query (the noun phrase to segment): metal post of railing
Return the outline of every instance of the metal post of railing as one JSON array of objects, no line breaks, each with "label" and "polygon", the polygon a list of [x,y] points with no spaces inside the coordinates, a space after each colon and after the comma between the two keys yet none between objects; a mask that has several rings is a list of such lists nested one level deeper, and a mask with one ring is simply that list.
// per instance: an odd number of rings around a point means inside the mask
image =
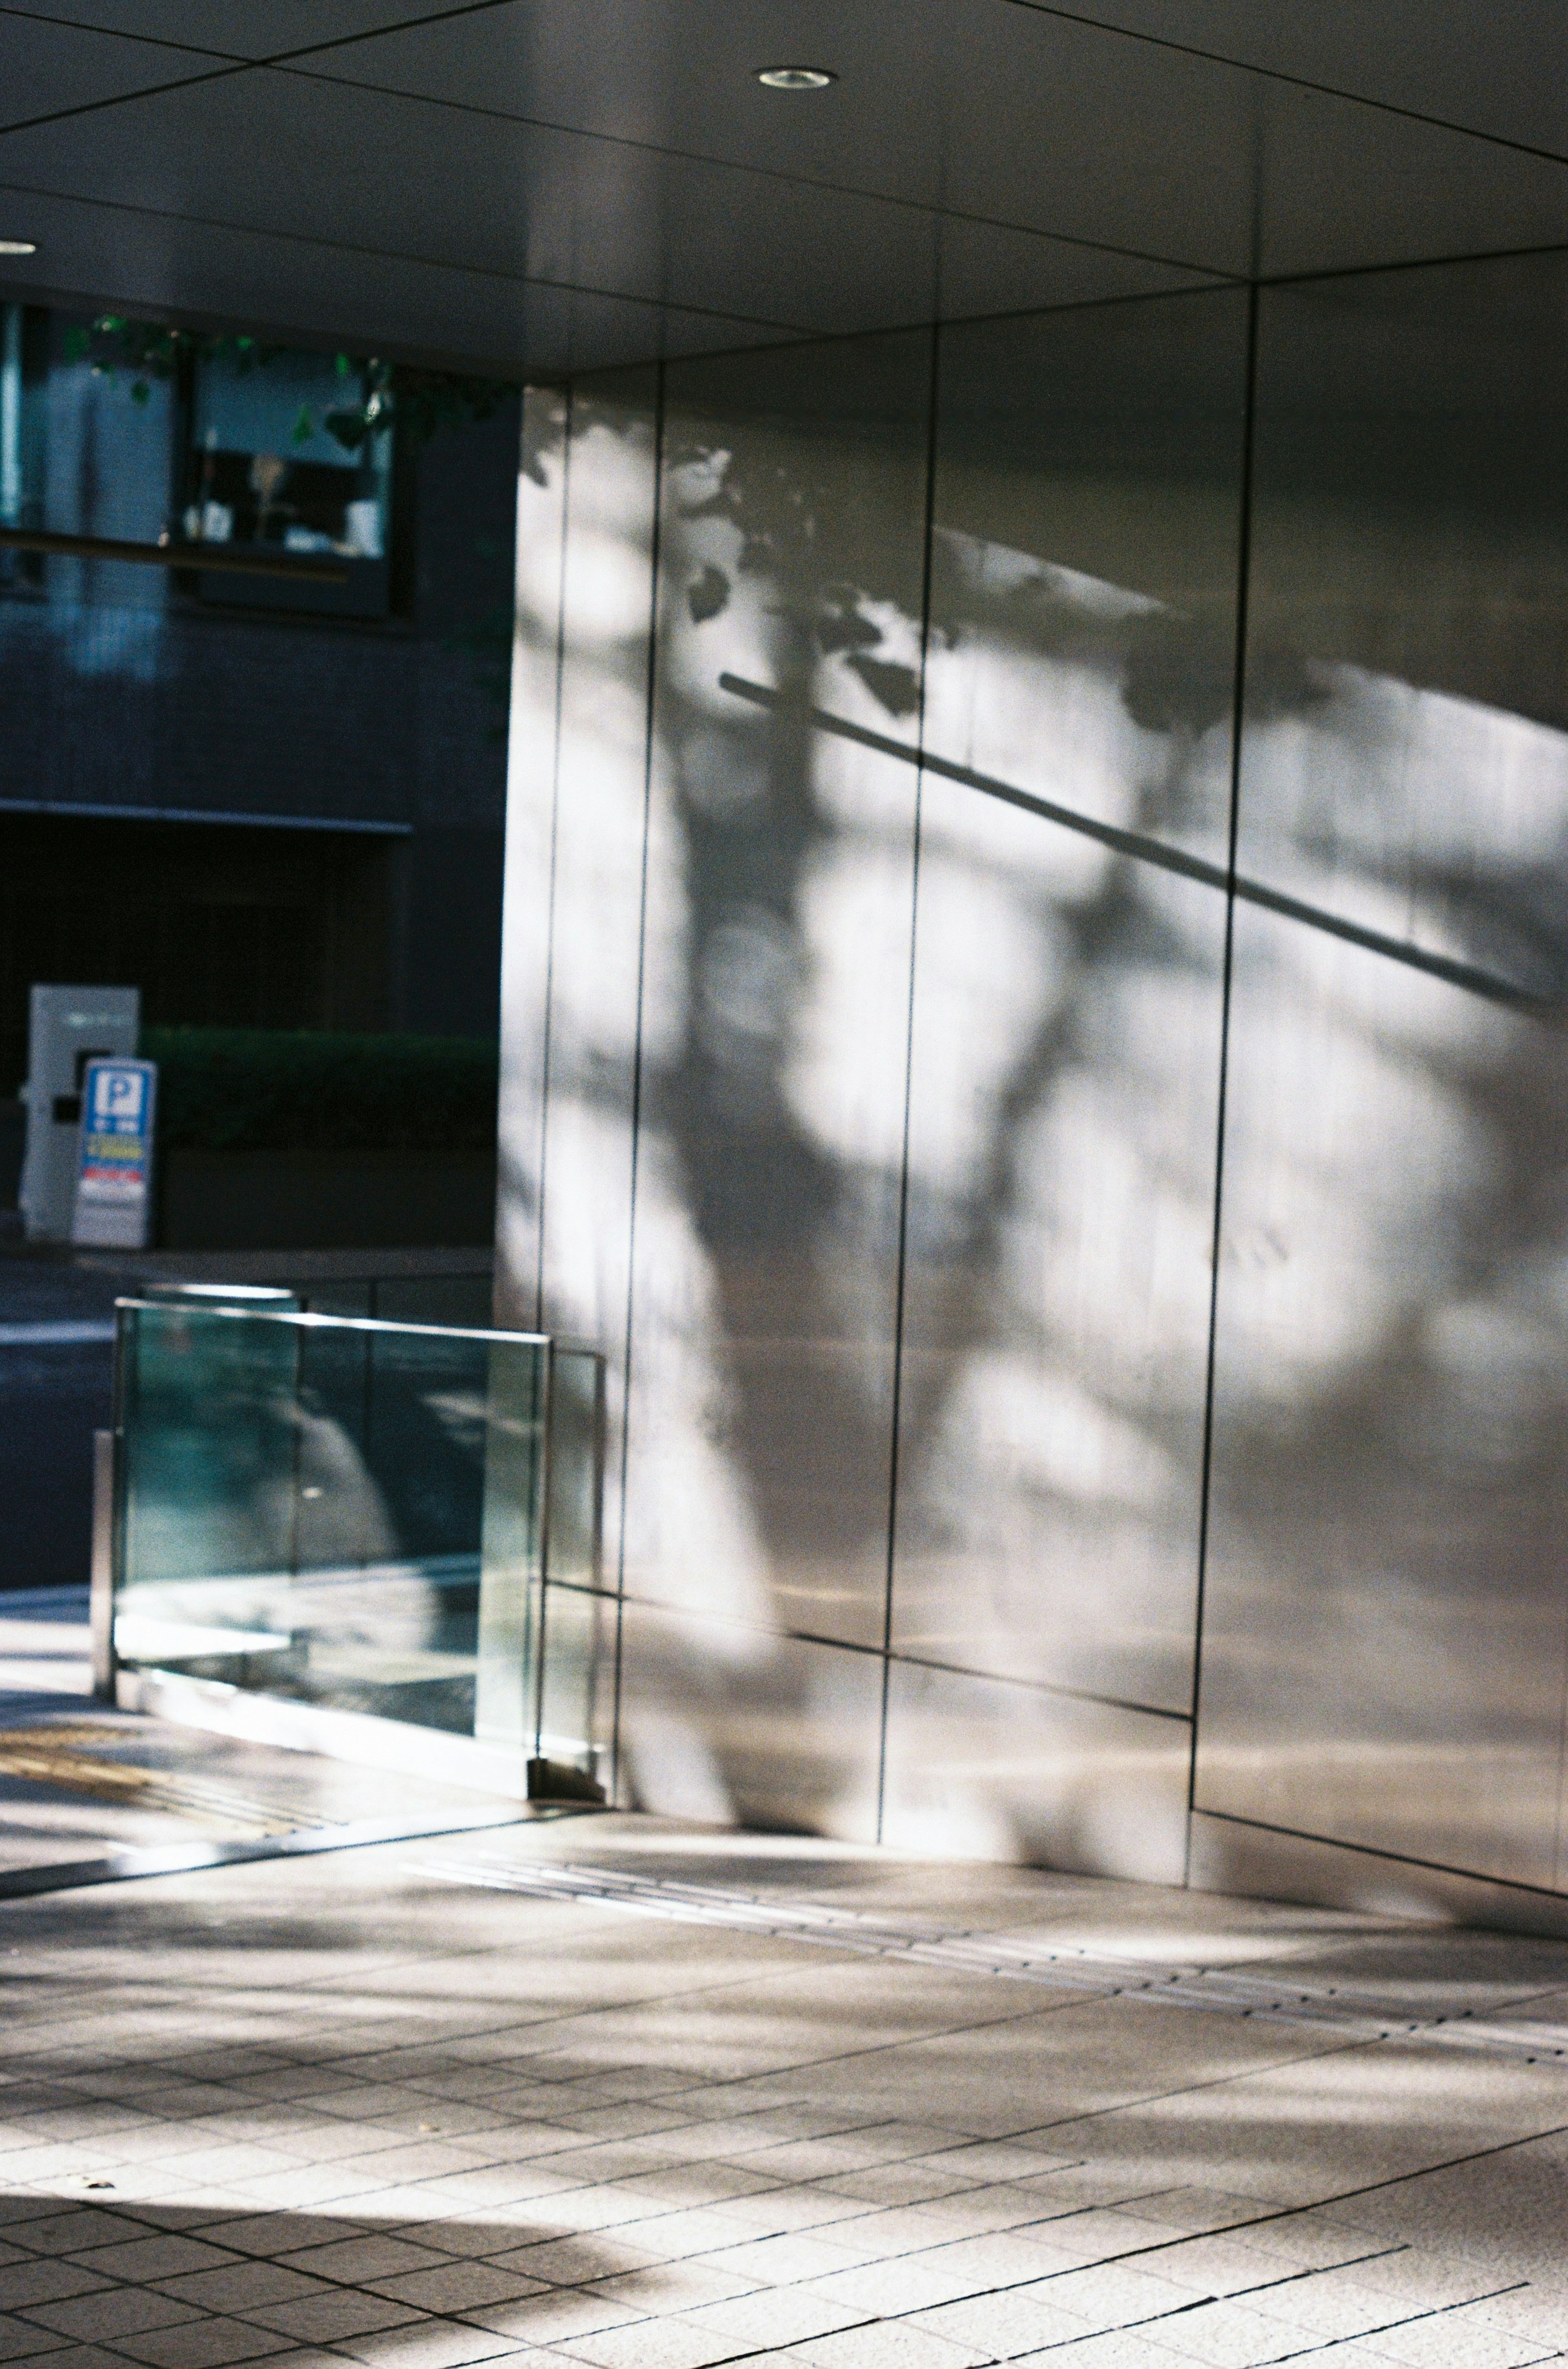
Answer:
[{"label": "metal post of railing", "polygon": [[115,1665],[113,1645],[115,1486],[117,1436],[112,1429],[97,1429],[93,1433],[93,1485],[90,1576],[90,1624],[92,1693],[97,1700],[112,1702],[115,1699]]}]

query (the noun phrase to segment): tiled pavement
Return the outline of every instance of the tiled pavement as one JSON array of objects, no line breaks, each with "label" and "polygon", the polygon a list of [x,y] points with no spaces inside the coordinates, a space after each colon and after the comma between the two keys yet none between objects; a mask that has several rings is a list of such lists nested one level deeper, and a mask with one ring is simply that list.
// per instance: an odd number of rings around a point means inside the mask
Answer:
[{"label": "tiled pavement", "polygon": [[1285,2363],[1511,2369],[1568,2356],[1568,2068],[1219,2008],[1196,2014],[1105,1991],[1035,1988],[960,1965],[868,1958],[726,1925],[629,1914],[612,1904],[491,1890],[467,1879],[506,1853],[806,1903],[1142,1965],[1208,1966],[1398,1993],[1420,2014],[1470,2007],[1507,2026],[1568,2028],[1568,1948],[1017,1871],[925,1865],[800,1841],[731,1837],[610,1816],[473,1836],[202,1872],[0,1906],[0,2357],[63,2369],[315,2369],[334,2361],[437,2369],[486,2361],[666,2369],[748,2361],[820,2369],[956,2369],[1004,2360],[1109,2369]]}]

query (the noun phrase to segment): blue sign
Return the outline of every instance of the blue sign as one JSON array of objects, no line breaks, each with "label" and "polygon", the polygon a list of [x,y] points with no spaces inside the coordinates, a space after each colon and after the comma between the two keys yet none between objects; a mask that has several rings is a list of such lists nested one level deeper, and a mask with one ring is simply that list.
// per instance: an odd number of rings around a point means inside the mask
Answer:
[{"label": "blue sign", "polygon": [[86,1063],[83,1082],[81,1131],[72,1241],[80,1245],[119,1248],[145,1248],[152,1211],[152,1179],[157,1065],[130,1059],[98,1058]]}]

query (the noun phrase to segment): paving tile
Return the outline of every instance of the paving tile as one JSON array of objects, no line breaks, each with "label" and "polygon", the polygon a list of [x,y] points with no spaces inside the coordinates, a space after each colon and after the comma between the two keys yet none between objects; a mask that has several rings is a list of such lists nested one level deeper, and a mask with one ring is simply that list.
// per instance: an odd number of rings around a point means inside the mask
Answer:
[{"label": "paving tile", "polygon": [[334,2348],[333,2360],[355,2360],[384,2369],[461,2369],[461,2364],[491,2361],[511,2356],[513,2339],[475,2328],[440,2320],[430,2320],[345,2340]]},{"label": "paving tile", "polygon": [[171,2328],[148,2331],[117,2340],[116,2352],[145,2364],[147,2369],[220,2369],[287,2350],[287,2339],[255,2325],[220,2317],[201,2317]]},{"label": "paving tile", "polygon": [[27,2317],[73,2340],[115,2345],[126,2337],[152,2329],[176,2327],[202,2316],[188,2306],[151,2289],[125,2285],[33,2307]]},{"label": "paving tile", "polygon": [[[1254,2369],[1254,2365],[1296,2354],[1313,2355],[1322,2344],[1317,2333],[1283,2318],[1266,2319],[1240,2302],[1219,2301],[1195,2306],[1158,2319],[1135,2331],[1166,2346],[1182,2358],[1210,2364],[1212,2369]],[[1333,2369],[1332,2359],[1324,2369]]]},{"label": "paving tile", "polygon": [[[1487,2325],[1473,2306],[1459,2306],[1368,2334],[1367,2341],[1402,2369],[1521,2369],[1540,2358],[1537,2338]],[[1559,2325],[1558,2358],[1568,2355],[1568,2326]]]},{"label": "paving tile", "polygon": [[793,2349],[798,2360],[812,2369],[971,2369],[996,2362],[995,2352],[988,2345],[977,2346],[896,2320],[865,2325],[836,2334],[797,2342]]},{"label": "paving tile", "polygon": [[235,2254],[223,2246],[167,2231],[128,2237],[121,2225],[119,2242],[76,2252],[74,2257],[84,2268],[121,2280],[148,2281],[172,2279],[192,2272],[223,2267],[234,2263]]},{"label": "paving tile", "polygon": [[734,2357],[727,2340],[715,2331],[674,2317],[654,2320],[639,2320],[622,2328],[573,2337],[569,2347],[572,2357],[594,2365],[592,2369],[704,2369]]},{"label": "paving tile", "polygon": [[297,2269],[276,2262],[249,2258],[159,2281],[162,2292],[206,2311],[252,2316],[260,2306],[336,2291],[329,2283],[308,2276]]},{"label": "paving tile", "polygon": [[700,2327],[712,2327],[727,2335],[738,2355],[765,2346],[789,2346],[807,2337],[828,2334],[863,2321],[866,2316],[836,2299],[827,2297],[808,2286],[770,2289],[722,2302],[684,2306],[682,2315]]},{"label": "paving tile", "polygon": [[136,2229],[136,2224],[126,2216],[85,2205],[62,2210],[57,2199],[50,2199],[47,2210],[30,2216],[12,2210],[13,2200],[7,2200],[4,2218],[8,2236],[29,2252],[68,2255],[113,2241],[122,2241]]},{"label": "paving tile", "polygon": [[1070,2343],[1095,2330],[1095,2322],[1082,2314],[1070,2312],[1053,2301],[1049,2287],[1023,2292],[1005,2292],[970,2297],[912,2314],[911,2324],[957,2342],[979,2346],[1009,2359]]},{"label": "paving tile", "polygon": [[290,2267],[316,2278],[349,2283],[368,2283],[403,2272],[433,2268],[454,2258],[451,2254],[404,2237],[371,2231],[363,2235],[342,2237],[292,2251],[281,2258]]},{"label": "paving tile", "polygon": [[591,2288],[553,2289],[507,2304],[485,2306],[463,2314],[464,2320],[473,2326],[534,2343],[558,2343],[570,2346],[581,2336],[636,2322],[645,2325],[647,2315],[642,2307],[597,2294]]},{"label": "paving tile", "polygon": [[356,2290],[332,2289],[319,2294],[274,2304],[264,2304],[246,2313],[246,2319],[257,2327],[314,2344],[331,2345],[362,2334],[415,2322],[421,2315],[406,2306]]},{"label": "paving tile", "polygon": [[52,2257],[29,2257],[0,2268],[0,2312],[9,2312],[89,2293],[110,2284],[100,2273],[66,2259]]},{"label": "paving tile", "polygon": [[454,2313],[480,2308],[488,2304],[509,2302],[545,2289],[549,2281],[493,2260],[469,2260],[400,2273],[373,2283],[377,2294],[422,2310],[436,2313]]},{"label": "paving tile", "polygon": [[53,2351],[67,2340],[55,2332],[28,2320],[18,2319],[7,2314],[0,2314],[0,2362],[18,2361]]},{"label": "paving tile", "polygon": [[[38,2315],[128,2290],[127,2312],[212,2306],[215,2318],[131,2332],[113,2348],[118,2369],[222,2369],[269,2347],[274,2369],[323,2369],[328,2360],[431,2369],[500,2360],[692,2369],[740,2352],[784,2369],[1039,2357],[1043,2363],[1242,2363],[1253,2344],[1316,2344],[1331,2369],[1409,2358],[1404,2369],[1520,2369],[1568,2319],[1568,2290],[1551,2286],[1568,2150],[1528,2187],[1517,2153],[1467,2174],[1438,2167],[1487,2143],[1568,2122],[1557,2075],[1333,2045],[1115,2000],[1059,2002],[918,1969],[866,1965],[691,1927],[626,1930],[597,1911],[430,1887],[370,1855],[192,1876],[120,1902],[73,1896],[17,1920],[39,1980],[0,2084],[0,2112],[32,2167],[74,2192],[112,2148],[117,2204],[35,2192],[0,2208],[0,2266],[42,2275],[13,2339],[39,2352]],[[876,1911],[1060,1933],[1089,1949],[1108,1922],[1175,1962],[1196,1948],[1332,1953],[1368,1933],[1413,1984],[1478,1980],[1516,1947],[1356,1920],[999,1869],[937,1870],[851,1855],[823,1897],[881,1904]],[[650,1829],[608,1818],[528,1846],[636,1855]],[[52,2330],[41,2360],[97,2369],[109,2353]],[[688,1863],[680,1836],[660,1848],[713,1882],[714,1854],[753,1848],[707,1837]],[[1536,2300],[1474,2302],[1479,2285],[1520,2272]],[[1396,2178],[1371,2200],[1332,2201],[1368,2177]],[[115,2011],[121,1969],[135,2005]]]},{"label": "paving tile", "polygon": [[827,2228],[835,2224],[854,2221],[877,2209],[843,2197],[837,2190],[773,2185],[762,2192],[728,2198],[723,2207],[726,2221],[735,2226],[740,2242],[748,2242],[759,2236],[771,2237],[787,2232]]},{"label": "paving tile", "polygon": [[509,2274],[520,2274],[532,2283],[557,2285],[585,2285],[658,2267],[661,2259],[651,2250],[595,2238],[588,2243],[576,2231],[511,2249],[492,2259]]},{"label": "paving tile", "polygon": [[60,2364],[62,2369],[124,2369],[124,2354],[91,2345],[74,2345],[61,2340],[56,2349],[35,2358]]},{"label": "paving tile", "polygon": [[782,2235],[758,2238],[741,2245],[715,2249],[700,2258],[711,2269],[733,2272],[758,2285],[791,2283],[807,2280],[819,2280],[864,2268],[864,2264],[853,2251],[817,2237],[791,2231]]},{"label": "paving tile", "polygon": [[759,2292],[753,2283],[732,2273],[715,2271],[704,2263],[670,2260],[620,2277],[608,2277],[595,2282],[595,2292],[610,2297],[620,2297],[642,2310],[684,2313]]}]

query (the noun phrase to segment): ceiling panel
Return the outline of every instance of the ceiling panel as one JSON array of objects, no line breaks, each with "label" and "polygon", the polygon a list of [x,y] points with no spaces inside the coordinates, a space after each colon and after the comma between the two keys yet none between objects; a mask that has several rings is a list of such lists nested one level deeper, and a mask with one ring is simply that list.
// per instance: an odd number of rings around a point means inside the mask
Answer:
[{"label": "ceiling panel", "polygon": [[322,42],[331,42],[432,15],[441,0],[421,7],[417,0],[27,0],[29,16],[194,47],[239,59],[267,57]]},{"label": "ceiling panel", "polygon": [[[508,368],[555,368],[566,344],[647,354],[1091,300],[1229,275],[1302,273],[1568,241],[1568,166],[1257,69],[1312,53],[1373,82],[1400,62],[1380,33],[1356,51],[1349,0],[1305,0],[1293,17],[1231,0],[1107,0],[1127,21],[1252,28],[1253,64],[1194,56],[1062,10],[995,0],[874,0],[829,15],[813,0],[513,0],[426,14],[406,0],[43,0],[47,23],[0,12],[0,104],[61,120],[0,132],[1,235],[47,236],[31,285],[464,357]],[[303,66],[246,68],[205,80],[199,51],[111,39],[108,25],[257,53],[350,33]],[[769,61],[826,63],[841,78],[829,91],[801,97],[761,90],[753,69]],[[1539,0],[1524,0],[1502,46],[1511,59],[1556,54]],[[1436,46],[1410,0],[1398,0],[1406,48],[1434,74]],[[1462,45],[1482,20],[1468,0],[1434,0],[1438,22]],[[61,22],[66,5],[97,31]],[[157,95],[121,94],[182,77]]]},{"label": "ceiling panel", "polygon": [[[111,292],[129,309],[246,324],[258,330],[366,352],[383,349],[512,374],[527,368],[552,372],[779,340],[776,330],[602,294],[576,292],[393,258],[348,257],[326,242],[300,241],[54,197],[30,200],[40,238],[38,257],[5,260],[0,293],[8,298],[66,304]],[[80,268],[80,279],[63,280],[50,259],[67,253]]]},{"label": "ceiling panel", "polygon": [[193,51],[83,30],[72,26],[38,21],[0,10],[0,129],[65,110],[88,107],[220,68],[224,62]]},{"label": "ceiling panel", "polygon": [[[1197,268],[1229,269],[1247,252],[1247,182],[1237,174],[1236,145],[1250,118],[1252,76],[994,0],[879,0],[824,21],[818,0],[586,0],[567,11],[548,0],[510,0],[510,6],[401,30],[314,58],[308,70],[468,107],[933,206],[986,214],[1024,228],[1084,238]],[[826,64],[840,81],[822,94],[783,94],[759,86],[754,69],[778,61]]]},{"label": "ceiling panel", "polygon": [[933,211],[631,145],[434,108],[383,94],[266,73],[161,95],[102,117],[89,147],[67,123],[0,138],[0,171],[8,184],[137,207],[166,218],[246,227],[341,248],[346,279],[392,256],[620,296],[782,332],[818,333],[927,320],[945,309],[1000,309],[1170,286],[1192,276],[977,222],[950,223]]},{"label": "ceiling panel", "polygon": [[1261,142],[1259,269],[1264,275],[1288,275],[1552,245],[1568,239],[1568,166],[1419,120],[1369,109],[1276,83],[1268,86]]},{"label": "ceiling panel", "polygon": [[1123,27],[1141,36],[1193,45],[1206,52],[1425,115],[1495,138],[1538,146],[1568,157],[1568,11],[1559,0],[1425,0],[1418,10],[1356,0],[1290,0],[1289,6],[1259,6],[1256,0],[1093,0],[1092,6],[1065,6],[1057,13]]},{"label": "ceiling panel", "polygon": [[[567,12],[550,0],[509,0],[507,6],[395,30],[314,58],[308,69],[468,107],[902,199],[1212,271],[1331,269],[1558,237],[1557,166],[1351,97],[1316,92],[1052,11],[990,0],[877,0],[826,21],[814,0],[582,0]],[[760,88],[752,69],[771,57],[827,64],[841,79],[822,94],[784,96]],[[1381,9],[1379,23],[1402,22],[1404,51],[1436,49],[1404,12]],[[1250,21],[1274,23],[1289,15],[1247,3]]]}]

